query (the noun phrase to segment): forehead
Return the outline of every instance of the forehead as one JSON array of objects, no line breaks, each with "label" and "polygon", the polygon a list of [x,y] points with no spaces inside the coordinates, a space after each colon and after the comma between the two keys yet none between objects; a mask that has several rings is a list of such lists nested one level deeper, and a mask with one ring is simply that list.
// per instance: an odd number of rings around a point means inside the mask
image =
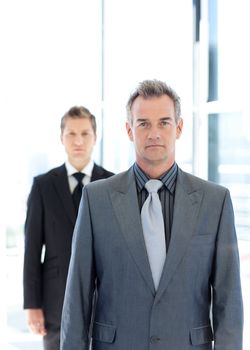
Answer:
[{"label": "forehead", "polygon": [[91,122],[89,118],[70,118],[70,117],[65,119],[65,125],[64,129],[71,130],[77,130],[77,131],[93,129],[92,126]]},{"label": "forehead", "polygon": [[173,116],[174,118],[175,113],[174,104],[173,100],[168,96],[167,95],[163,95],[159,97],[142,98],[144,97],[141,96],[137,97],[133,103],[131,110],[133,116],[137,118],[140,117],[147,118],[156,117],[160,117],[160,118]]}]

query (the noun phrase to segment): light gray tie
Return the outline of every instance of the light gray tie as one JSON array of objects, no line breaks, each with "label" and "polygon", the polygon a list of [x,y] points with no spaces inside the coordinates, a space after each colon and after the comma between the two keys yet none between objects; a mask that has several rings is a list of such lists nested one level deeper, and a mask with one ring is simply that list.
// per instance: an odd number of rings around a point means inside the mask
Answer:
[{"label": "light gray tie", "polygon": [[142,208],[141,213],[141,218],[144,237],[146,247],[155,287],[156,291],[157,290],[161,276],[166,256],[166,246],[165,235],[164,222],[162,212],[162,208],[160,200],[158,194],[158,190],[162,187],[163,183],[159,180],[150,180],[144,185],[149,194]]}]

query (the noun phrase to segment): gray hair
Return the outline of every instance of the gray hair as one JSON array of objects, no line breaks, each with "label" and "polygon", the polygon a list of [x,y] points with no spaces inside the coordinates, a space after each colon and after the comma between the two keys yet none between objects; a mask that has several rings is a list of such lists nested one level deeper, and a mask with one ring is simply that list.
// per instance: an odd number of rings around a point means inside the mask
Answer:
[{"label": "gray hair", "polygon": [[148,99],[154,97],[160,97],[164,95],[169,96],[172,100],[174,104],[175,112],[175,118],[176,124],[179,120],[181,115],[181,107],[180,98],[174,90],[169,86],[165,83],[159,80],[153,79],[155,80],[145,80],[139,83],[138,87],[135,90],[130,96],[126,106],[127,114],[127,118],[128,122],[132,125],[133,120],[131,110],[134,102],[136,98],[140,96],[144,98],[144,99]]}]

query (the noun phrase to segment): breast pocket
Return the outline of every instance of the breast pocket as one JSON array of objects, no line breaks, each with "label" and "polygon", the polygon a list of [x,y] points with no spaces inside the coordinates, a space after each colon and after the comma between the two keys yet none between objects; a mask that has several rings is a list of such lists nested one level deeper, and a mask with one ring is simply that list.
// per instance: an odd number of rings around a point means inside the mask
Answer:
[{"label": "breast pocket", "polygon": [[215,236],[212,234],[201,234],[193,236],[190,242],[190,244],[195,246],[198,245],[208,245],[213,244],[215,240]]}]

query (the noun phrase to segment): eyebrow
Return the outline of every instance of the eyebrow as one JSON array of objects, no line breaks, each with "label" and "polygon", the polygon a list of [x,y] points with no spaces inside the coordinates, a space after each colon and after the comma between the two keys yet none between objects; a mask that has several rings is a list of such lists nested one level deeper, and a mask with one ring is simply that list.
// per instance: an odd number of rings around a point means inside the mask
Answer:
[{"label": "eyebrow", "polygon": [[135,120],[137,121],[135,122],[140,122],[148,120],[148,118],[139,118]]},{"label": "eyebrow", "polygon": [[[174,118],[167,116],[165,117],[163,117],[158,120],[162,121],[167,120],[171,120]],[[145,118],[147,117],[143,118],[140,118],[136,119],[136,122],[140,122],[149,120],[149,118]]]}]

